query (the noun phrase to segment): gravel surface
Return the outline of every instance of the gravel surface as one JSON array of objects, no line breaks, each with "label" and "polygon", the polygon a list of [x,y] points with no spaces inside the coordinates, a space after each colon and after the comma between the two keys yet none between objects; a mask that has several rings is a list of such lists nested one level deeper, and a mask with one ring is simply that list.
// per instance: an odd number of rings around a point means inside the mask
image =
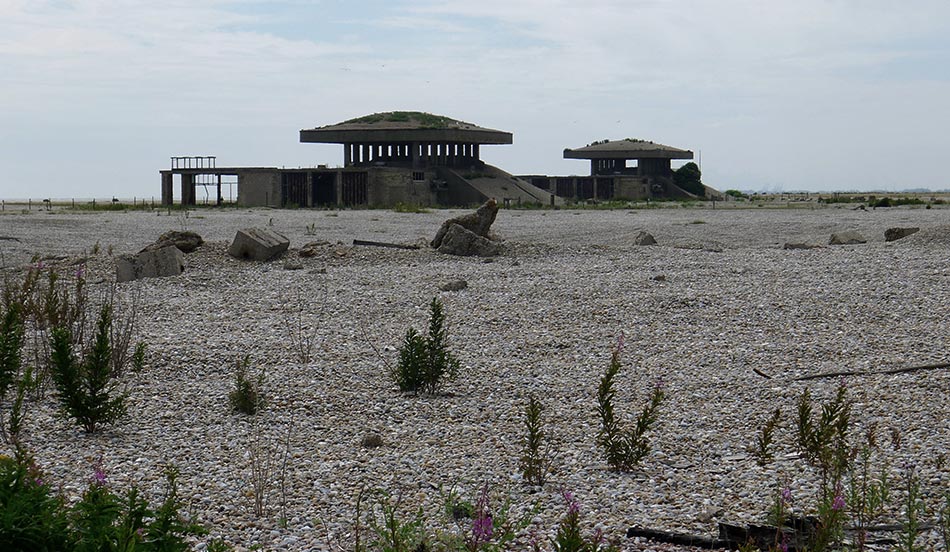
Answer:
[{"label": "gravel surface", "polygon": [[[166,463],[179,467],[181,491],[202,523],[239,549],[320,550],[330,541],[348,544],[359,488],[380,488],[401,496],[406,510],[420,506],[432,520],[440,517],[445,494],[452,490],[471,500],[486,482],[497,499],[509,495],[518,513],[537,503],[533,526],[538,535],[552,535],[565,509],[561,489],[577,494],[589,530],[598,524],[627,551],[675,548],[622,537],[629,525],[714,536],[718,521],[761,522],[777,488],[787,482],[800,509],[814,503],[818,474],[794,454],[792,427],[796,400],[806,386],[822,402],[844,381],[854,402],[854,436],[876,423],[881,447],[874,462],[887,465],[894,481],[893,500],[882,521],[900,519],[900,476],[908,464],[917,466],[932,521],[940,496],[950,488],[949,369],[883,375],[884,370],[946,362],[950,327],[950,210],[896,208],[860,212],[846,208],[743,210],[675,208],[629,211],[501,211],[492,230],[504,241],[505,254],[492,260],[445,256],[428,249],[406,250],[351,246],[353,239],[423,245],[454,211],[408,214],[380,211],[197,210],[185,215],[154,212],[0,214],[0,238],[0,263],[9,277],[39,258],[68,272],[84,257],[92,296],[101,296],[114,284],[114,255],[138,251],[169,229],[196,230],[208,243],[187,257],[184,275],[118,284],[120,302],[138,307],[137,338],[150,346],[145,370],[121,376],[130,393],[128,416],[113,428],[88,436],[59,415],[50,395],[30,405],[26,439],[42,467],[76,499],[102,456],[111,484],[136,484],[157,501]],[[615,407],[629,423],[659,381],[668,392],[653,438],[653,450],[634,474],[609,472],[594,441],[600,423],[594,409],[597,383],[621,334],[626,337]],[[432,297],[446,304],[452,349],[464,368],[441,396],[423,398],[400,394],[386,373],[409,326],[424,330]],[[542,399],[548,436],[557,444],[556,471],[542,490],[524,487],[518,469],[524,405],[531,393]],[[237,228],[267,226],[289,237],[292,251],[271,263],[241,262],[225,254]],[[227,401],[238,361],[246,356],[265,376],[266,411],[254,418],[230,413]],[[774,408],[784,409],[784,423],[776,437],[776,461],[762,468],[746,450]],[[274,478],[265,515],[255,517],[249,465],[255,451],[273,462]],[[869,240],[863,245],[826,246],[831,232],[856,229]],[[301,363],[290,336],[301,333],[313,341],[312,360]],[[921,233],[886,244],[883,231],[893,226],[920,226]],[[652,233],[660,245],[637,248],[630,242],[639,229]],[[798,382],[801,376],[838,371],[874,373]],[[297,258],[296,248],[322,240],[315,257]],[[464,291],[440,292],[440,286],[458,278],[469,282]],[[786,241],[822,244],[813,250],[783,250]],[[920,542],[944,549],[937,532],[924,532]],[[370,448],[360,443],[370,433],[382,436],[383,446]],[[288,259],[303,269],[285,270]]]}]

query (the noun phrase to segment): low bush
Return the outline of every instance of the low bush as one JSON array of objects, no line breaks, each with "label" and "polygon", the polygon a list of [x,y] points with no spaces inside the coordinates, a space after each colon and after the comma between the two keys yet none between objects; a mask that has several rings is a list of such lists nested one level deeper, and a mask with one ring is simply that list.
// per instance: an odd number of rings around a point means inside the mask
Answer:
[{"label": "low bush", "polygon": [[448,335],[445,326],[445,316],[442,303],[434,297],[430,305],[430,317],[428,335],[423,337],[413,328],[409,329],[399,352],[399,360],[396,366],[391,369],[391,376],[401,391],[431,395],[436,393],[446,380],[454,379],[457,375],[460,363],[448,349]]},{"label": "low bush", "polygon": [[654,386],[649,402],[639,415],[633,428],[624,428],[614,412],[613,401],[615,394],[613,386],[614,380],[620,369],[621,341],[612,353],[611,361],[602,378],[598,390],[597,399],[598,403],[597,411],[601,420],[601,429],[597,437],[597,443],[603,449],[605,460],[612,469],[623,472],[632,470],[646,455],[650,449],[648,434],[658,419],[659,407],[665,395],[661,385]]},{"label": "low bush", "polygon": [[228,395],[229,403],[233,411],[248,415],[253,415],[266,404],[262,392],[264,372],[259,373],[257,378],[253,379],[248,376],[248,371],[251,359],[246,355],[243,360],[237,363],[235,387]]},{"label": "low bush", "polygon": [[58,327],[53,329],[51,339],[51,374],[62,410],[81,425],[86,433],[92,433],[102,424],[113,424],[125,414],[127,394],[118,391],[112,368],[112,349],[110,340],[111,306],[105,304],[100,310],[93,343],[81,360],[74,355],[72,331],[69,327]]}]

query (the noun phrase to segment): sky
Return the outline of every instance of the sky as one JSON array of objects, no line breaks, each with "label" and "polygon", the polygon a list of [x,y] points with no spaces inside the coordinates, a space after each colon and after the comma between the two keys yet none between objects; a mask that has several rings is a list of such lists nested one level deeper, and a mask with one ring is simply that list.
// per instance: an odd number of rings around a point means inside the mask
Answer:
[{"label": "sky", "polygon": [[454,1],[398,0],[0,0],[0,198],[160,197],[160,170],[170,167],[170,156],[215,155],[219,166],[334,166],[342,163],[342,146],[299,143],[299,131],[381,111],[412,110],[434,113],[513,133],[514,144],[482,147],[482,159],[515,174],[587,174],[588,162],[562,159],[562,151],[604,139],[641,138],[694,151],[707,186],[748,191],[853,191],[950,188],[945,162],[950,149],[950,3],[945,0],[473,0]]}]

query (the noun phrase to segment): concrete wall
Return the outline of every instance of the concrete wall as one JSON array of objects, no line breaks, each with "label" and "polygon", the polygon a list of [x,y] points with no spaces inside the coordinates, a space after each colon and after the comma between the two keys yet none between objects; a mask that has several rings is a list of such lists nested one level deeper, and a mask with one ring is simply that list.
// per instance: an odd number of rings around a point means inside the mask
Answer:
[{"label": "concrete wall", "polygon": [[434,172],[419,170],[414,172],[423,172],[425,179],[420,181],[413,180],[411,171],[406,169],[390,168],[373,168],[368,170],[368,180],[367,201],[369,206],[378,207],[390,207],[398,203],[407,203],[427,206],[437,204],[436,194],[432,190],[431,179],[435,176]]},{"label": "concrete wall", "polygon": [[238,174],[238,196],[237,203],[241,206],[266,206],[279,207],[281,203],[280,192],[280,174],[277,170],[273,172],[250,172]]}]

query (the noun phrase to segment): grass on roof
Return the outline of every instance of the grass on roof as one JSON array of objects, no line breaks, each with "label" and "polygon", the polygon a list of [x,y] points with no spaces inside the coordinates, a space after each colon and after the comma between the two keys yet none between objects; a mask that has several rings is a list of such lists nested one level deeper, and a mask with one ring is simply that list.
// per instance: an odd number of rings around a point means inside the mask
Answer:
[{"label": "grass on roof", "polygon": [[432,129],[444,129],[454,125],[458,122],[447,117],[422,112],[412,111],[396,111],[390,112],[377,113],[345,121],[344,123],[360,123],[371,124],[383,122],[416,122],[421,128]]}]

